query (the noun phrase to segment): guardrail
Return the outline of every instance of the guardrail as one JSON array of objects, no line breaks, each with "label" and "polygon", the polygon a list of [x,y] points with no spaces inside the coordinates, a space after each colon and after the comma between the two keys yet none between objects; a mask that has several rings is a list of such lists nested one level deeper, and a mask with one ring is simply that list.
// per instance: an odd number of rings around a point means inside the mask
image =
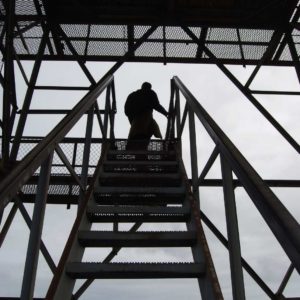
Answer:
[{"label": "guardrail", "polygon": [[[67,134],[83,115],[88,111],[88,116],[85,146],[89,146],[90,143],[94,112],[97,99],[106,89],[106,106],[103,122],[99,114],[98,117],[99,124],[104,140],[108,135],[108,124],[110,121],[110,137],[113,137],[114,113],[115,106],[114,91],[114,85],[113,76],[108,76],[95,85],[94,89],[87,93],[81,100],[62,120],[57,126],[30,151],[2,181],[0,184],[0,210],[1,212],[8,203],[18,192],[21,187],[54,151],[56,149],[58,154],[72,175],[72,169],[60,150],[58,144]],[[84,156],[88,156],[89,154],[86,148]],[[87,157],[82,158],[88,161]],[[112,101],[109,100],[112,96]]]},{"label": "guardrail", "polygon": [[[234,172],[240,185],[244,188],[285,252],[291,261],[293,267],[300,273],[300,227],[298,223],[265,182],[257,173],[245,158],[216,123],[177,76],[171,80],[171,98],[169,111],[172,112],[172,119],[168,123],[166,138],[176,137],[180,142],[188,115],[189,123],[189,136],[191,159],[191,171],[192,175],[191,182],[195,196],[198,197],[198,190],[210,168],[220,154],[222,177],[221,184],[223,187],[226,216],[228,239],[228,246],[229,250],[234,299],[245,299],[245,295],[243,279],[242,262],[240,247],[235,199],[234,190],[235,186],[232,174]],[[195,116],[199,119],[205,129],[215,144],[215,147],[208,161],[200,175],[198,174],[197,157],[197,145],[196,141]],[[181,93],[185,99],[185,106],[182,114],[179,107],[184,101],[180,99]],[[266,293],[270,295],[270,290],[257,281]]]}]

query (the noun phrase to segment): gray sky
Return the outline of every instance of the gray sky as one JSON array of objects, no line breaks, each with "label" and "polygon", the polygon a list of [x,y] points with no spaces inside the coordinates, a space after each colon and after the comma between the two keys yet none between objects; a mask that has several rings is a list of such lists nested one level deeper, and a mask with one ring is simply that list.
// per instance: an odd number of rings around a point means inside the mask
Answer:
[{"label": "gray sky", "polygon": [[[135,64],[124,64],[115,75],[116,94],[117,98],[116,137],[125,139],[128,133],[129,124],[123,113],[124,101],[130,92],[139,88],[142,82],[149,81],[157,93],[162,105],[168,109],[170,95],[170,80],[174,74],[178,76],[225,132],[257,171],[265,179],[300,179],[300,162],[299,155],[271,126],[254,107],[216,67],[211,65]],[[242,255],[272,289],[276,291],[289,265],[289,261],[243,189],[238,187],[236,194],[241,239]],[[86,292],[82,299],[147,299],[163,300],[172,297],[173,300],[182,299],[200,299],[196,280],[128,280],[122,281],[98,280]],[[23,264],[27,246],[28,230],[19,212],[6,240],[0,251],[0,291],[3,296],[18,296],[21,287]],[[57,262],[74,219],[76,209],[67,210],[62,206],[47,206],[43,238],[53,258]],[[299,122],[300,108],[298,96],[261,96],[257,99],[267,108],[299,143],[300,129]],[[88,81],[75,63],[42,63],[38,84],[69,85],[88,85]],[[299,91],[299,84],[293,70],[288,68],[274,68],[268,67],[261,71],[251,87],[255,89],[266,89]],[[222,192],[221,188],[201,188],[200,193],[202,210],[211,218],[222,233],[226,236],[226,227]],[[162,249],[151,249],[141,253],[140,249],[121,250],[115,261],[128,261],[132,259],[151,261],[174,261],[182,259],[189,261],[191,257],[189,251]],[[231,299],[230,275],[227,250],[205,229],[220,281],[226,299]],[[40,92],[35,92],[32,108],[71,108],[85,93],[61,92]],[[56,116],[39,118],[35,116],[29,119],[25,134],[43,136],[60,120]],[[197,121],[198,163],[200,172],[214,147],[200,123]],[[299,192],[295,189],[273,189],[299,222],[300,217]],[[44,296],[51,274],[43,258],[40,258],[35,296]],[[247,299],[268,299],[245,273]],[[97,80],[109,69],[110,63],[88,63],[87,65]],[[299,296],[299,275],[294,272],[292,279],[286,290],[285,296]],[[242,67],[230,66],[229,68],[242,82],[246,81],[253,67]],[[190,170],[188,139],[188,133],[186,129],[183,138],[183,152],[188,174]],[[84,259],[95,261],[105,257],[105,251],[89,250]],[[207,178],[220,178],[219,159],[210,171]],[[70,132],[69,136],[84,136],[83,121]],[[164,133],[166,125],[165,117],[157,113],[155,117]],[[23,101],[24,88],[18,73],[19,104]],[[183,229],[167,223],[166,230]],[[140,230],[156,229],[145,224]],[[24,65],[29,75],[30,62]],[[99,136],[99,131],[95,129],[94,136]],[[28,210],[32,212],[32,206],[28,205]],[[109,229],[100,226],[96,229]]]}]

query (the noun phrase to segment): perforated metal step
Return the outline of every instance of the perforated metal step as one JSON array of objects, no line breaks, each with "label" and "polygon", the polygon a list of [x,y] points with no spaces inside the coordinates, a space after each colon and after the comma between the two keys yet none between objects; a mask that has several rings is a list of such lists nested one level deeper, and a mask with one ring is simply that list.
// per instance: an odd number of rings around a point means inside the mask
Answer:
[{"label": "perforated metal step", "polygon": [[167,172],[169,173],[178,171],[178,163],[175,161],[156,161],[152,162],[146,161],[108,161],[104,163],[104,167],[103,167],[105,172],[119,172],[130,173],[128,172],[137,173],[135,172],[141,173],[139,172],[146,173],[160,173]]},{"label": "perforated metal step", "polygon": [[196,242],[196,233],[193,231],[157,232],[119,232],[97,231],[81,231],[78,235],[78,240],[81,245],[85,247],[189,247],[193,246]]},{"label": "perforated metal step", "polygon": [[176,173],[165,173],[161,174],[147,173],[130,173],[126,174],[122,173],[111,173],[105,172],[100,175],[99,180],[100,185],[111,186],[120,186],[124,187],[137,186],[155,187],[155,186],[159,187],[163,187],[167,186],[170,187],[175,186],[179,186],[182,180],[180,174]]},{"label": "perforated metal step", "polygon": [[178,204],[182,204],[185,196],[185,186],[173,187],[142,187],[138,186],[134,187],[108,187],[102,186],[95,189],[94,196],[96,202],[103,205],[119,204],[122,205],[155,205]]},{"label": "perforated metal step", "polygon": [[176,159],[176,156],[175,151],[130,151],[110,150],[107,155],[107,160],[129,161],[171,161]]},{"label": "perforated metal step", "polygon": [[84,279],[92,278],[95,279],[126,279],[169,278],[199,278],[205,274],[205,263],[111,263],[107,264],[99,263],[83,263],[73,262],[66,265],[66,272],[71,278]]},{"label": "perforated metal step", "polygon": [[92,222],[137,222],[141,221],[146,222],[187,222],[190,218],[190,212],[188,208],[176,207],[164,207],[142,206],[121,206],[117,207],[113,206],[95,206],[91,207],[88,207],[87,212],[88,219]]}]

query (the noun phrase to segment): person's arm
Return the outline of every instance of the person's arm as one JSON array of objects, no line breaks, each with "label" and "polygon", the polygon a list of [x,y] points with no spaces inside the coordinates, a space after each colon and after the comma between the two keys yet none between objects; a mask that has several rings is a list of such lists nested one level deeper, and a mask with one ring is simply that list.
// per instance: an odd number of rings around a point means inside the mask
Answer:
[{"label": "person's arm", "polygon": [[168,113],[162,105],[158,103],[158,105],[156,105],[155,110],[156,110],[167,117],[168,117],[169,114]]},{"label": "person's arm", "polygon": [[162,105],[160,104],[156,93],[153,90],[153,94],[155,99],[154,103],[154,107],[153,107],[154,109],[167,117],[168,117],[169,114],[168,113]]}]

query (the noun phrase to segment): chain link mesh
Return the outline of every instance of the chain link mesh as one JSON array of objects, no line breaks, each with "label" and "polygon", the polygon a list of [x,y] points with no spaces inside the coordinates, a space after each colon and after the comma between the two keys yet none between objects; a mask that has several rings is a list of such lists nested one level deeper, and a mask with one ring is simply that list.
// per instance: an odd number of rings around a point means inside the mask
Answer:
[{"label": "chain link mesh", "polygon": [[[83,154],[84,148],[84,142],[67,143],[61,142],[59,145],[63,152],[67,158],[69,163],[73,166],[75,171],[77,175],[81,174]],[[90,171],[89,174],[92,174],[95,168],[100,157],[101,149],[101,144],[97,142],[91,144],[89,163],[89,167]],[[69,172],[62,161],[59,157],[55,151],[53,157],[53,161],[52,174],[56,174],[68,176]],[[20,147],[17,158],[18,161],[22,160],[38,143],[39,139],[37,139],[35,144],[34,139],[30,139],[29,143],[24,140],[21,142]],[[35,175],[38,175],[39,169],[35,173]]]},{"label": "chain link mesh", "polygon": [[[127,25],[115,25],[91,24],[90,27],[86,24],[62,24],[61,27],[68,37],[79,55],[96,58],[100,60],[110,58],[114,60],[117,57],[122,57],[128,50],[128,30]],[[262,29],[239,29],[240,41],[239,40],[236,28],[209,28],[206,38],[206,44],[215,55],[220,59],[230,59],[242,62],[241,50],[239,42],[241,41],[245,59],[257,61],[261,59],[267,46],[271,39],[274,30]],[[156,58],[161,59],[175,58],[180,60],[180,58],[198,62],[200,58],[203,60],[209,60],[208,56],[197,57],[197,44],[191,40],[181,27],[177,26],[159,26],[146,42],[136,51],[135,56],[144,60],[148,58],[152,60]],[[39,23],[36,26],[23,33],[24,38],[29,50],[29,54],[19,37],[15,38],[14,44],[17,54],[35,56],[37,53],[43,32]],[[27,15],[30,16],[38,14],[33,0],[16,0],[16,14],[23,16]],[[134,40],[135,42],[143,36],[152,26],[138,25],[134,25]],[[280,58],[281,61],[291,61],[292,59],[288,50],[285,48]],[[64,41],[60,41],[64,49],[64,56],[71,56],[72,54]],[[191,31],[200,39],[201,27],[190,27]],[[0,0],[0,14],[5,15],[4,1]],[[50,33],[50,39],[54,55],[58,55],[52,39],[52,33]],[[29,21],[19,21],[18,24],[21,29],[30,23]],[[45,10],[42,0],[37,0],[43,15]],[[147,2],[143,1],[143,6],[149,5],[149,10],[153,6],[153,2]],[[300,50],[296,41],[297,37],[297,32],[293,31],[297,51]],[[137,2],[133,3],[129,1],[127,7],[131,5],[141,5]],[[45,54],[49,56],[50,52],[47,46]]]},{"label": "chain link mesh", "polygon": [[[70,40],[77,53],[81,56],[96,57],[101,61],[101,57],[111,58],[122,57],[128,50],[128,37],[127,26],[123,25],[91,25],[89,34],[88,25],[70,24],[63,24],[62,28]],[[241,60],[241,46],[243,50],[245,59],[254,60],[260,60],[269,43],[274,32],[273,30],[263,30],[241,29],[239,31],[240,40],[239,41],[237,29],[227,28],[210,28],[206,37],[206,44],[218,59],[226,59]],[[188,58],[198,60],[197,53],[198,44],[192,41],[181,27],[169,26],[164,29],[163,26],[159,26],[151,35],[135,52],[135,56],[139,58],[167,58]],[[28,53],[19,37],[15,38],[14,44],[17,53],[25,55],[36,55],[38,51],[39,46],[43,32],[41,26],[37,26],[27,31],[23,35],[29,49]],[[150,26],[134,26],[134,38],[135,42],[141,38],[150,28]],[[61,40],[63,47],[63,52],[65,56],[71,56],[72,52],[70,51],[66,42]],[[201,32],[201,28],[191,27],[191,31],[200,38]],[[292,61],[290,56],[285,50],[280,60]],[[50,39],[55,56],[57,53],[53,41],[52,35],[50,35]],[[23,22],[18,25],[23,28],[30,23]],[[204,54],[201,59],[208,59]],[[45,54],[49,54],[49,49],[47,48]]]},{"label": "chain link mesh", "polygon": [[36,15],[37,13],[34,3],[32,0],[16,0],[16,9],[15,7],[16,14],[21,15]]},{"label": "chain link mesh", "polygon": [[[58,183],[50,182],[48,194],[57,196],[61,195],[70,196],[79,196],[79,186],[72,179],[69,171],[56,152],[54,152],[51,171],[51,177],[54,182],[56,177],[59,179]],[[82,171],[82,163],[84,147],[84,142],[63,142],[59,144],[59,146],[77,175],[80,176]],[[97,164],[100,157],[102,143],[98,142],[91,143],[88,172],[88,176],[91,177],[94,173]],[[28,140],[24,139],[21,142],[17,160],[21,160],[36,146],[40,139],[32,139]],[[23,186],[21,190],[25,195],[35,195],[36,191],[37,185],[32,183],[28,183]],[[32,180],[37,180],[40,172],[40,168],[38,168],[33,175]],[[65,184],[59,183],[59,182],[66,182]]]},{"label": "chain link mesh", "polygon": [[[54,152],[51,173],[52,182],[50,182],[48,194],[57,196],[62,195],[68,195],[75,196],[79,195],[79,187],[72,179],[68,170],[56,152]],[[74,169],[76,174],[80,177],[82,169],[82,162],[84,147],[83,142],[61,142],[59,145],[64,154]],[[97,142],[91,144],[88,172],[88,176],[92,176],[94,172],[100,156],[102,143]],[[26,139],[21,142],[17,160],[22,160],[38,143],[39,139],[33,140],[35,139],[26,140]],[[147,150],[153,152],[153,156],[152,160],[155,160],[155,155],[162,151],[167,150],[171,146],[169,142],[158,140],[151,140]],[[127,140],[116,140],[111,146],[113,150],[119,151],[121,156],[127,145]],[[36,191],[37,185],[30,182],[22,187],[22,192],[26,195],[35,195]],[[38,168],[34,174],[32,180],[33,180],[39,176],[40,168]],[[56,183],[54,183],[56,178],[60,180]],[[62,184],[63,181],[67,183]]]}]

